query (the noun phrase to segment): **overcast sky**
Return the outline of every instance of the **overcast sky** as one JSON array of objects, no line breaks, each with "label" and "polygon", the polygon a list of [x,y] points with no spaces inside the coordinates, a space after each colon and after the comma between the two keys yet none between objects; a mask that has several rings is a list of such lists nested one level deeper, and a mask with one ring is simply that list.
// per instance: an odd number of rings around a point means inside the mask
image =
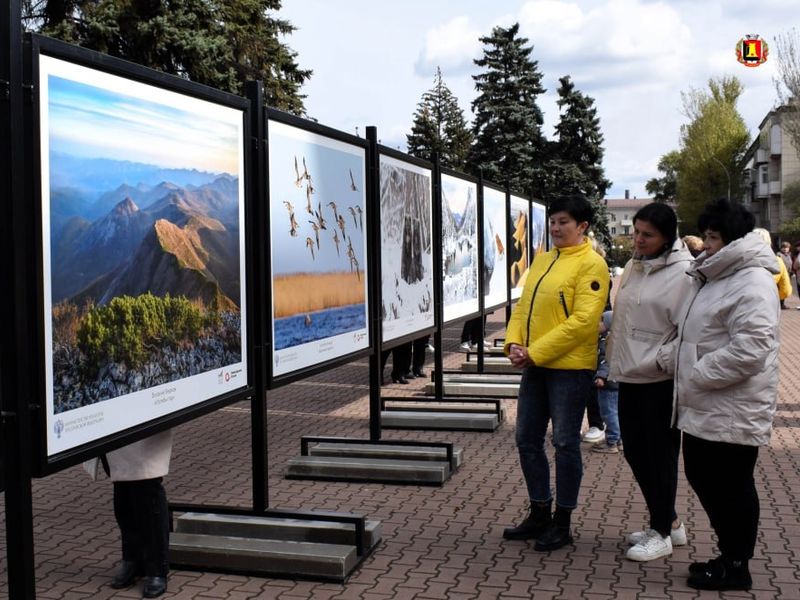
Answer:
[{"label": "overcast sky", "polygon": [[[622,197],[628,188],[632,196],[645,197],[645,181],[658,174],[656,164],[663,154],[678,147],[680,125],[687,120],[681,115],[681,91],[705,87],[710,76],[737,75],[746,89],[738,106],[753,137],[760,122],[775,103],[775,37],[800,23],[799,0],[666,0],[658,2],[642,0],[457,0],[406,0],[398,3],[373,0],[285,0],[278,16],[289,20],[298,30],[284,40],[298,53],[299,66],[315,71],[305,87],[307,113],[324,124],[351,133],[374,124],[383,144],[403,150],[414,112],[422,94],[432,86],[437,65],[441,67],[445,83],[456,95],[468,121],[473,120],[470,106],[475,94],[472,76],[478,72],[472,60],[483,56],[479,37],[489,35],[493,26],[520,23],[522,35],[529,39],[547,91],[538,102],[545,115],[545,134],[550,140],[559,116],[555,102],[559,76],[570,74],[578,89],[595,99],[605,140],[605,171],[612,184],[608,197]],[[734,46],[747,34],[757,34],[771,46],[772,53],[765,64],[753,69],[737,63]]]}]

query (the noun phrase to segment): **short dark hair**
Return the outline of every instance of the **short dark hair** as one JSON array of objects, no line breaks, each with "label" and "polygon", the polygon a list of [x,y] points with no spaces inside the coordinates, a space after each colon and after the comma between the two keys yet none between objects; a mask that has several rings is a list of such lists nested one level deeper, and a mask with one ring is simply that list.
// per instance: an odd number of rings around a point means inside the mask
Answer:
[{"label": "short dark hair", "polygon": [[566,212],[579,223],[586,222],[590,225],[594,222],[594,210],[590,202],[585,196],[577,194],[559,196],[550,202],[548,216],[562,211]]},{"label": "short dark hair", "polygon": [[743,237],[755,227],[755,217],[743,205],[731,202],[724,197],[717,200],[708,202],[705,206],[703,212],[699,215],[697,225],[700,233],[710,230],[719,232],[723,242],[727,244]]},{"label": "short dark hair", "polygon": [[646,221],[655,227],[668,241],[668,247],[671,247],[677,238],[677,217],[673,209],[664,203],[652,202],[639,209],[634,215],[633,220],[634,225],[637,220]]}]

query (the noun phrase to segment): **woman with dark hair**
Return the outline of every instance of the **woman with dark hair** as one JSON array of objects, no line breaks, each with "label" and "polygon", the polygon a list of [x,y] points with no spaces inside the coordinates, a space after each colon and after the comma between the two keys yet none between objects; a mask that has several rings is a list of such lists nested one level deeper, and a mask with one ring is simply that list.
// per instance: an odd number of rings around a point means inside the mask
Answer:
[{"label": "woman with dark hair", "polygon": [[677,235],[677,217],[671,207],[661,203],[651,203],[641,208],[634,216],[634,254],[625,267],[615,300],[614,316],[606,356],[610,368],[609,378],[619,383],[618,404],[619,421],[624,455],[642,492],[649,511],[649,525],[644,530],[631,533],[626,558],[637,561],[648,561],[671,554],[673,546],[687,544],[686,531],[675,510],[680,433],[672,424],[673,382],[673,358],[678,325],[687,299],[694,293],[694,282],[686,273],[693,257]]},{"label": "woman with dark hair", "polygon": [[748,590],[752,584],[748,563],[753,554],[758,529],[759,501],[754,479],[754,472],[759,447],[769,443],[777,399],[780,304],[773,276],[779,271],[774,254],[753,229],[754,218],[746,208],[721,199],[706,206],[698,221],[698,229],[704,233],[704,252],[693,263],[690,273],[700,286],[680,327],[676,372],[676,403],[677,425],[683,432],[685,474],[707,514],[718,539],[719,558],[690,564],[688,583],[693,588],[717,590]]},{"label": "woman with dark hair", "polygon": [[[508,323],[504,349],[514,366],[523,370],[517,405],[516,443],[530,503],[530,512],[521,524],[504,530],[505,539],[536,539],[535,549],[539,551],[555,550],[573,542],[570,528],[571,512],[576,507],[583,470],[580,443],[580,428],[597,360],[597,329],[609,290],[609,273],[604,259],[593,250],[586,233],[592,221],[594,209],[583,196],[569,196],[553,200],[550,205],[549,228],[554,247],[549,252],[537,254],[531,267],[521,296]],[[551,514],[553,496],[550,484],[550,467],[544,446],[548,425],[552,421],[553,430],[552,443],[555,449],[556,489],[555,513]]]}]

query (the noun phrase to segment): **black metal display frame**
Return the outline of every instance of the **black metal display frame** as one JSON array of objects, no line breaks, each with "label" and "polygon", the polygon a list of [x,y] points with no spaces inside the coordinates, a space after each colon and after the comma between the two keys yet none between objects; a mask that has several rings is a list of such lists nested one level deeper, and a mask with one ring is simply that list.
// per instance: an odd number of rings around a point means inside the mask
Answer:
[{"label": "black metal display frame", "polygon": [[[28,143],[26,173],[28,208],[32,213],[28,218],[26,244],[21,250],[31,265],[37,265],[32,289],[33,297],[25,308],[30,334],[26,341],[26,351],[36,359],[28,380],[38,382],[31,395],[36,399],[35,430],[36,448],[35,475],[42,476],[53,473],[98,455],[186,422],[253,395],[252,369],[254,365],[252,353],[247,359],[248,378],[240,388],[145,422],[135,425],[52,456],[47,455],[46,417],[43,406],[45,397],[43,308],[44,304],[41,183],[40,129],[38,104],[39,56],[48,56],[95,70],[240,111],[242,120],[243,142],[249,138],[249,103],[245,99],[176,77],[154,71],[129,62],[42,36],[29,33],[26,37],[25,77],[33,96],[31,110],[27,110],[26,125]],[[249,152],[245,144],[243,151],[244,175],[244,222],[240,231],[245,237],[245,287],[246,306],[255,305],[254,287],[248,280],[255,273],[248,257],[253,255],[254,240],[248,177]],[[254,335],[252,319],[246,314],[241,326],[246,329],[248,341]]]},{"label": "black metal display frame", "polygon": [[[265,203],[264,226],[269,232],[271,198],[270,199],[268,166],[269,154],[269,122],[273,121],[299,129],[306,132],[359,148],[363,151],[366,178],[365,203],[365,222],[369,225],[372,221],[370,198],[369,164],[368,160],[369,144],[367,140],[340,131],[269,107],[264,107],[264,137],[266,150],[263,163],[266,169],[265,188],[259,202]],[[367,296],[365,300],[368,310],[367,322],[368,342],[367,347],[306,367],[300,368],[284,374],[274,376],[272,327],[267,326],[264,348],[267,365],[267,389],[274,389],[327,371],[344,364],[371,354],[375,345],[374,332],[369,325],[372,321],[371,313],[373,309],[372,295],[374,287],[371,283],[374,277],[373,257],[368,256],[364,270],[367,281]],[[269,243],[266,248],[265,267],[267,276],[265,293],[262,297],[270,316],[272,313],[273,300],[272,285],[272,274]],[[367,252],[371,248],[370,237],[374,233],[367,227]]]}]

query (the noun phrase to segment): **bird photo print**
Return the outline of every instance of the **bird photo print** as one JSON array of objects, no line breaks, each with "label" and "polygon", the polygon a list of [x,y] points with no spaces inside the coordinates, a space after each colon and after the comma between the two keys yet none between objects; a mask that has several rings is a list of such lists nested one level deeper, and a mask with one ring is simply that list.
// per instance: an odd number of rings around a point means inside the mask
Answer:
[{"label": "bird photo print", "polygon": [[509,229],[510,233],[509,247],[509,284],[511,288],[511,299],[520,299],[530,264],[528,235],[529,231],[530,208],[531,204],[529,200],[512,195],[510,201]]},{"label": "bird photo print", "polygon": [[365,153],[363,148],[276,121],[269,120],[269,179],[273,328],[273,375],[278,376],[344,356],[368,347],[367,320]]}]

